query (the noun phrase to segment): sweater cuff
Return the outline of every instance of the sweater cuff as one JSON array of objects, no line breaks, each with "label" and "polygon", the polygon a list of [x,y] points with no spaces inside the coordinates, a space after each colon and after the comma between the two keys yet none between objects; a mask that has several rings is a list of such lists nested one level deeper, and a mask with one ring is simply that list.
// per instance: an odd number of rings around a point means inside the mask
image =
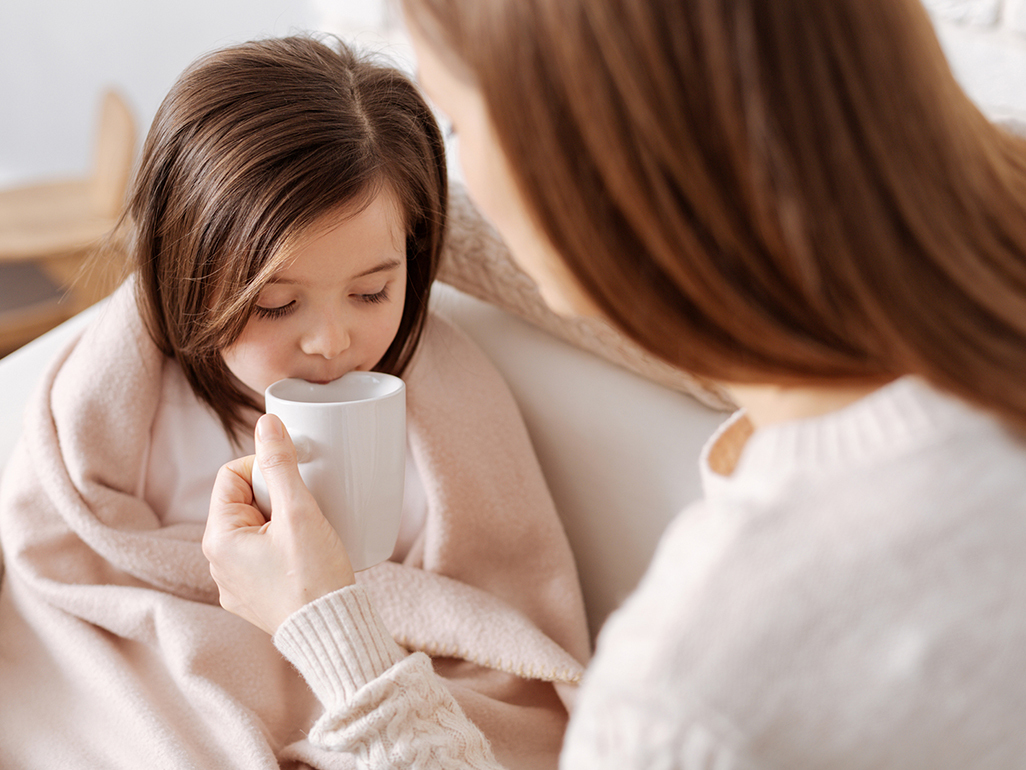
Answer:
[{"label": "sweater cuff", "polygon": [[393,640],[371,604],[363,588],[357,584],[334,592],[309,603],[288,617],[279,627],[273,637],[274,645],[300,672],[323,705],[328,709],[350,702],[357,691],[406,657],[405,651]]}]

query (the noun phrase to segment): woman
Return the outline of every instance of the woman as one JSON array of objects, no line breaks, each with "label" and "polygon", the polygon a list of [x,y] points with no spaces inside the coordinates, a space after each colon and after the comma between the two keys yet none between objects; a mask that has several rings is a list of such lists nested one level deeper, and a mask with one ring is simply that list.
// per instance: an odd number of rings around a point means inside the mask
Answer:
[{"label": "woman", "polygon": [[[1026,158],[1026,144],[989,123],[956,86],[919,0],[513,0],[484,4],[463,0],[405,0],[424,87],[458,129],[468,187],[555,309],[601,315],[652,352],[681,368],[726,383],[743,408],[711,439],[701,459],[707,496],[671,524],[643,584],[603,631],[564,744],[565,767],[1012,767],[1026,759],[1026,687],[1020,677],[1026,645],[1026,580],[1018,564],[1026,542]],[[234,527],[230,513],[249,504],[248,461],[229,467],[218,480],[206,543],[225,606],[264,627],[316,688],[339,682],[322,700],[336,727],[317,738],[385,765],[428,745],[413,766],[485,766],[491,759],[423,663],[392,645],[345,569],[345,559],[298,480],[290,446],[269,418],[256,454],[271,470],[288,516],[259,533]],[[244,549],[279,562],[271,595],[248,588],[249,572],[232,561]],[[294,565],[279,537],[305,557]],[[370,727],[387,714],[389,733]]]}]

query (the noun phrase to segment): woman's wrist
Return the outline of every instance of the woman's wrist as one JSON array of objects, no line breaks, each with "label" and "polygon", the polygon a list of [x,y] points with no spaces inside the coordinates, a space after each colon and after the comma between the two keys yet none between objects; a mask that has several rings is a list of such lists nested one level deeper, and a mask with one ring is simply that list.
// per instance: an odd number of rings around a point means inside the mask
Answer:
[{"label": "woman's wrist", "polygon": [[282,622],[273,636],[274,645],[302,674],[321,702],[328,708],[349,701],[362,686],[380,676],[406,656],[406,652],[393,640],[361,586],[353,585],[332,592],[301,607]]}]

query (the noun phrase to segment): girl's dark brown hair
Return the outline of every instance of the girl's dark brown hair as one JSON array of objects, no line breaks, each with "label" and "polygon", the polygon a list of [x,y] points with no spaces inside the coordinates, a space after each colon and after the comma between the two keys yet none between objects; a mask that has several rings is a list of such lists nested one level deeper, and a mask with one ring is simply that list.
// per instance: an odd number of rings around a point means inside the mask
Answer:
[{"label": "girl's dark brown hair", "polygon": [[430,288],[437,269],[446,217],[447,183],[443,140],[431,111],[417,89],[402,72],[360,56],[337,40],[322,42],[307,36],[250,42],[209,54],[186,69],[160,106],[143,148],[141,163],[131,189],[124,225],[128,231],[139,303],[149,331],[159,348],[179,362],[195,393],[211,406],[232,437],[247,428],[245,410],[264,408],[236,384],[221,355],[240,335],[264,284],[282,266],[309,227],[326,213],[355,214],[379,192],[394,194],[405,218],[407,238],[406,300],[398,333],[376,369],[400,375],[413,356],[425,322]]},{"label": "girl's dark brown hair", "polygon": [[988,122],[956,84],[920,0],[412,0],[403,0],[408,21],[461,73],[479,87],[509,164],[534,218],[602,313],[641,345],[674,365],[720,381],[771,383],[870,381],[915,373],[1026,428],[1026,143]]}]

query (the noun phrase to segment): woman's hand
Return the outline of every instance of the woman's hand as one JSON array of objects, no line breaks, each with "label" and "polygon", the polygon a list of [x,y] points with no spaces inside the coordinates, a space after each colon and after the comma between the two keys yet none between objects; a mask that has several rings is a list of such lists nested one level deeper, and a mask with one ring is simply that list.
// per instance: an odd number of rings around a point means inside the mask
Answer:
[{"label": "woman's hand", "polygon": [[[355,582],[349,558],[338,535],[325,518],[299,475],[295,448],[280,419],[272,415],[261,416],[256,426],[256,455],[233,461],[220,468],[212,491],[210,510],[201,548],[211,564],[211,575],[218,586],[221,606],[271,634],[289,615],[311,601]],[[251,482],[253,461],[259,462],[271,500],[273,515],[267,522],[255,505]]]}]

